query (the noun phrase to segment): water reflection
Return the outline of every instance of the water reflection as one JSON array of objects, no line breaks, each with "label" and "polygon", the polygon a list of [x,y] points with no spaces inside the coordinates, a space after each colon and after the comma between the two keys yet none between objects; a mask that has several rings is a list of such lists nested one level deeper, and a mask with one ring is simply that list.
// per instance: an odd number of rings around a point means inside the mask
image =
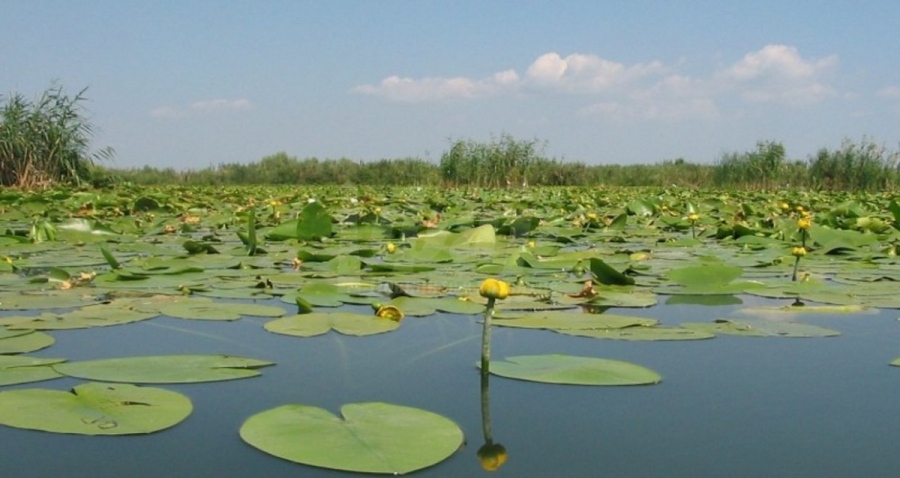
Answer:
[{"label": "water reflection", "polygon": [[490,408],[490,394],[489,390],[490,372],[483,366],[480,372],[481,376],[481,401],[482,427],[484,439],[484,444],[478,449],[477,454],[478,459],[483,469],[487,471],[494,471],[500,468],[507,460],[508,454],[505,448],[502,444],[494,442],[491,425]]}]

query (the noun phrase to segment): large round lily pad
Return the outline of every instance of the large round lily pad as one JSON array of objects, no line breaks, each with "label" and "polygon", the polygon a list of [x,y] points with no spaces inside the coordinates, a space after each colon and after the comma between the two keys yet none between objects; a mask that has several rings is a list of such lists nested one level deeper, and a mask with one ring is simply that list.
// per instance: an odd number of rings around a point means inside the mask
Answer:
[{"label": "large round lily pad", "polygon": [[457,451],[463,442],[463,432],[454,422],[440,415],[424,410],[385,403],[384,402],[345,404],[341,409],[342,418],[320,408],[299,404],[285,405],[253,415],[241,427],[240,436],[247,443],[267,453],[294,462],[338,470],[369,473],[404,474],[431,466],[442,461]]},{"label": "large round lily pad", "polygon": [[83,379],[113,382],[146,383],[187,383],[220,381],[254,377],[260,375],[258,368],[274,364],[272,362],[240,357],[220,355],[165,355],[163,356],[145,356],[105,359],[64,363],[55,366],[56,370],[62,374]]},{"label": "large round lily pad", "polygon": [[43,389],[24,389],[0,392],[0,424],[12,427],[59,433],[91,435],[118,435],[151,433],[174,426],[189,416],[192,411],[190,398],[175,392],[158,388],[140,387],[129,384],[84,383],[66,391]]},{"label": "large round lily pad", "polygon": [[503,377],[538,382],[560,384],[607,386],[632,385],[643,385],[659,383],[663,378],[654,371],[639,365],[615,360],[553,354],[549,355],[514,356],[501,361],[490,361],[490,372]]}]

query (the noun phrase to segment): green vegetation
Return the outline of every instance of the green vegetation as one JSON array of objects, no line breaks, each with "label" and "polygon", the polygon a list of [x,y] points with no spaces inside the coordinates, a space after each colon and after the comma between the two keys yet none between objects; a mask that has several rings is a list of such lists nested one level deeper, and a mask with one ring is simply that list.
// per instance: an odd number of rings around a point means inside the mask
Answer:
[{"label": "green vegetation", "polygon": [[110,159],[114,153],[109,147],[92,153],[89,141],[94,132],[93,126],[85,117],[81,105],[85,99],[85,88],[73,97],[65,94],[59,86],[47,90],[33,103],[20,94],[14,94],[3,99],[3,105],[0,111],[0,184],[7,186],[28,187],[43,187],[58,183],[80,183],[91,178],[94,159]]},{"label": "green vegetation", "polygon": [[857,143],[846,139],[839,150],[833,151],[824,148],[808,159],[789,159],[782,143],[762,140],[750,151],[725,153],[713,164],[694,163],[681,158],[654,164],[624,165],[611,164],[593,165],[550,158],[543,154],[543,144],[535,140],[517,140],[507,134],[488,142],[455,140],[436,164],[420,158],[384,159],[373,162],[360,162],[345,158],[338,159],[296,158],[280,152],[249,164],[224,164],[199,170],[177,171],[171,168],[161,169],[146,166],[140,169],[103,171],[121,181],[144,185],[180,184],[185,185],[328,185],[490,187],[554,186],[665,187],[669,186],[766,190],[793,188],[824,190],[882,190],[900,187],[900,152],[887,149],[866,138]]}]

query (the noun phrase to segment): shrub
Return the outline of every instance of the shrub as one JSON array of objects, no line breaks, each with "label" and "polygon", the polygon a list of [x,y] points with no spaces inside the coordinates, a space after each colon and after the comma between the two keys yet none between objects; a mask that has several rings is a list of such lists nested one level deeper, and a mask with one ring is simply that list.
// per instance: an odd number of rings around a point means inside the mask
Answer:
[{"label": "shrub", "polygon": [[94,153],[90,153],[89,142],[94,132],[92,125],[85,119],[81,106],[86,88],[73,97],[64,94],[62,88],[57,86],[46,90],[36,102],[31,102],[19,93],[6,97],[0,115],[0,185],[26,187],[44,187],[54,183],[80,183],[90,180],[91,170],[94,160],[111,158],[113,154],[112,148],[106,148]]}]

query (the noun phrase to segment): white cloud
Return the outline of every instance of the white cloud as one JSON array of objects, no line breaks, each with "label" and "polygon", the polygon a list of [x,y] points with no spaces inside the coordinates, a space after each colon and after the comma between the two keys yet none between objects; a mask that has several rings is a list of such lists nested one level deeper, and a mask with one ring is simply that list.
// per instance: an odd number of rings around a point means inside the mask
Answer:
[{"label": "white cloud", "polygon": [[164,119],[175,118],[182,118],[190,115],[203,114],[210,114],[220,112],[231,112],[252,109],[253,105],[249,100],[242,98],[230,100],[226,99],[217,99],[197,101],[184,108],[178,108],[165,105],[152,109],[149,113],[151,117]]},{"label": "white cloud", "polygon": [[798,106],[811,104],[837,95],[836,90],[822,81],[821,77],[838,65],[838,58],[835,54],[819,60],[809,60],[802,58],[795,47],[773,44],[746,55],[740,60],[717,74],[715,78],[720,88],[727,91],[734,91],[743,99],[750,102],[771,102]]},{"label": "white cloud", "polygon": [[390,76],[379,83],[358,86],[350,90],[355,93],[377,96],[390,101],[419,102],[460,99],[476,99],[488,96],[527,92],[532,97],[562,94],[586,97],[585,105],[578,112],[624,117],[650,119],[712,119],[720,116],[718,103],[727,98],[736,98],[747,103],[771,103],[798,106],[809,105],[837,95],[837,91],[826,83],[824,77],[838,66],[838,57],[833,55],[822,59],[804,59],[794,46],[772,44],[747,54],[732,64],[706,75],[691,77],[678,72],[681,62],[670,67],[659,61],[629,64],[617,62],[594,55],[577,53],[563,56],[555,52],[543,53],[527,66],[521,76],[514,70],[505,70],[482,79],[429,77],[421,78]]}]

